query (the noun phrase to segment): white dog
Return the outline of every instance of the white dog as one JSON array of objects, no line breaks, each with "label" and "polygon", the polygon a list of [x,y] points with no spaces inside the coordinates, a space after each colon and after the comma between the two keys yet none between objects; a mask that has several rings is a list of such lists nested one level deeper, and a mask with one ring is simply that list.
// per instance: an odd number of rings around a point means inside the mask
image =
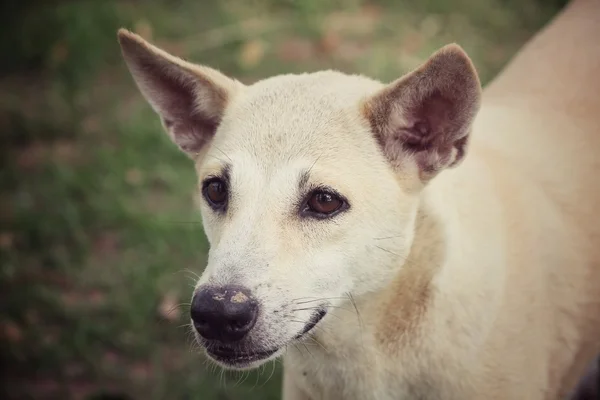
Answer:
[{"label": "white dog", "polygon": [[208,67],[196,65],[170,55],[124,29],[118,33],[124,57],[141,92],[161,118],[171,139],[194,160],[199,178],[203,222],[211,247],[208,264],[193,295],[191,315],[198,339],[212,359],[225,368],[248,369],[284,355],[284,400],[351,399],[472,399],[525,400],[558,399],[570,392],[600,349],[600,0],[578,0],[569,5],[551,24],[538,34],[482,93],[477,73],[466,53],[457,44],[443,47],[418,69],[387,85],[369,78],[332,71],[298,75],[279,75],[247,86]]}]

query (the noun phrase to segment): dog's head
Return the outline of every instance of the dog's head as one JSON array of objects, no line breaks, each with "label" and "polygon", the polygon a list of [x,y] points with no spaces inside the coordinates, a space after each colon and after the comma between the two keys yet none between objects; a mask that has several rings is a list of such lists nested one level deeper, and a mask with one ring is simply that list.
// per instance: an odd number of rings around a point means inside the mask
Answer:
[{"label": "dog's head", "polygon": [[470,60],[457,45],[449,45],[433,55],[422,67],[388,85],[364,77],[327,71],[310,74],[278,76],[247,86],[213,69],[183,61],[155,47],[123,29],[118,33],[123,55],[139,89],[160,117],[170,138],[194,160],[199,179],[198,192],[204,228],[210,244],[209,262],[193,294],[191,315],[198,339],[212,358],[227,368],[250,368],[280,355],[288,345],[305,337],[318,323],[325,323],[327,313],[353,296],[358,296],[383,288],[407,257],[411,247],[420,192],[441,170],[458,164],[465,155],[471,122],[479,106],[480,84]]}]

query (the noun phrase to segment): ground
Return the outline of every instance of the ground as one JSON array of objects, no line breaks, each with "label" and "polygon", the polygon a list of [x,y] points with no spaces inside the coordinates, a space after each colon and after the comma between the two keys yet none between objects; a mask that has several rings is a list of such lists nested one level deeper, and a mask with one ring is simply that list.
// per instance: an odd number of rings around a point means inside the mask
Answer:
[{"label": "ground", "polygon": [[430,0],[417,2],[384,0],[349,0],[157,1],[125,0],[81,1],[59,0],[2,4],[0,14],[5,33],[0,40],[4,56],[0,69],[0,185],[0,332],[5,370],[5,399],[279,399],[280,364],[271,364],[251,374],[224,373],[208,363],[190,340],[187,307],[195,277],[202,272],[208,249],[194,201],[195,179],[191,163],[163,134],[158,120],[136,90],[120,58],[115,32],[119,26],[128,27],[177,55],[213,66],[247,83],[274,74],[334,68],[347,72],[359,72],[389,82],[419,64],[434,50],[449,42],[459,42],[471,55],[485,84],[507,61],[519,47],[562,6],[563,1],[475,0]]}]

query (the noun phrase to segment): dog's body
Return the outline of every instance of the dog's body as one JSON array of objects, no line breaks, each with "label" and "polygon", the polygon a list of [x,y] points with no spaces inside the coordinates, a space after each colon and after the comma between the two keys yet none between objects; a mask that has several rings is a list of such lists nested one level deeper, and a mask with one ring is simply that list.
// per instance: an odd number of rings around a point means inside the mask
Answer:
[{"label": "dog's body", "polygon": [[[361,329],[356,329],[356,315],[345,312],[336,313],[344,321],[331,320],[332,329],[320,339],[325,348],[293,349],[285,361],[287,399],[559,399],[572,389],[600,348],[600,172],[600,1],[575,2],[533,40],[484,91],[482,106],[474,125],[470,153],[460,167],[440,175],[427,187],[423,205],[423,234],[415,237],[414,271],[402,270],[382,293],[367,296],[358,306],[362,320]],[[435,272],[421,270],[436,259]]]},{"label": "dog's body", "polygon": [[[577,0],[532,40],[483,93],[482,106],[474,121],[466,158],[462,159],[472,118],[479,108],[478,80],[459,48],[446,48],[415,73],[387,86],[369,79],[332,72],[272,78],[247,87],[208,68],[195,66],[169,56],[126,31],[120,34],[124,55],[142,91],[160,115],[173,140],[196,160],[199,177],[208,186],[211,208],[203,204],[203,217],[211,248],[209,264],[198,285],[198,291],[234,283],[246,287],[229,300],[256,298],[260,308],[240,346],[227,344],[237,356],[225,358],[194,317],[201,342],[224,367],[251,368],[285,352],[284,400],[350,399],[513,399],[552,400],[566,397],[600,349],[600,220],[596,209],[600,203],[600,8],[598,0]],[[347,208],[311,219],[301,219],[291,212],[298,191],[311,182],[335,186]],[[276,350],[258,361],[250,356],[271,348]],[[227,203],[216,203],[227,184]],[[225,290],[211,299],[222,302],[228,294]],[[417,138],[420,134],[441,136],[441,140]],[[420,118],[427,120],[425,126],[411,123]],[[222,176],[222,186],[209,185]]]}]

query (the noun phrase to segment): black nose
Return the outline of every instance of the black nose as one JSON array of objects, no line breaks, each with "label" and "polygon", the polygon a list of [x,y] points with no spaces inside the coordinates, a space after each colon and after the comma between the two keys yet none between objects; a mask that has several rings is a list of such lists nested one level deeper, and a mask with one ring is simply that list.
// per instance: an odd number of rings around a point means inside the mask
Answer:
[{"label": "black nose", "polygon": [[212,287],[202,288],[193,296],[191,307],[191,317],[195,328],[202,337],[208,340],[218,340],[224,343],[229,343],[241,340],[253,327],[257,319],[258,309],[257,303],[252,297],[249,290],[239,286],[226,286],[222,287]]}]

